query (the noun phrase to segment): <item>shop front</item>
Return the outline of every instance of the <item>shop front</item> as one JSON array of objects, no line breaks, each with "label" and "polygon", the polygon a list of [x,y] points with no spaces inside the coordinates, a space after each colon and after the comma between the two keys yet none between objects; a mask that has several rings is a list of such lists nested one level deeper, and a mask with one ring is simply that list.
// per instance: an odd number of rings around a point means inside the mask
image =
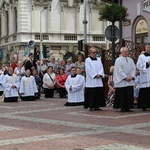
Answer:
[{"label": "shop front", "polygon": [[124,40],[128,40],[133,42],[141,46],[145,44],[143,43],[150,43],[150,17],[149,19],[150,11],[150,0],[142,0],[144,1],[138,0],[123,0],[123,4],[127,9],[128,7],[128,12],[129,14],[128,19],[130,23],[123,22],[123,38]]}]

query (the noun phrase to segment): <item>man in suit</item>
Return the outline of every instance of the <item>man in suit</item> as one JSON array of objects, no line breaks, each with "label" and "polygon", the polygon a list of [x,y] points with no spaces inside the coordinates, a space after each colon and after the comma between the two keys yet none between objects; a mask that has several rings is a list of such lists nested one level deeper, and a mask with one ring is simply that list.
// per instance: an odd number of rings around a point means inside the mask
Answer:
[{"label": "man in suit", "polygon": [[30,70],[31,72],[33,67],[36,68],[36,66],[34,66],[33,58],[33,54],[31,52],[29,55],[29,59],[26,61],[25,66],[25,70]]}]

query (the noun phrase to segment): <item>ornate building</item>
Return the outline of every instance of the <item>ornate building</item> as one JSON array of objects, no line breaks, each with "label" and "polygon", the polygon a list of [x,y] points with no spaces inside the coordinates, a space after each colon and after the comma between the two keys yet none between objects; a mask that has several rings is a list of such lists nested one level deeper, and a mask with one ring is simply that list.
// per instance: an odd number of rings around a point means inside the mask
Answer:
[{"label": "ornate building", "polygon": [[133,1],[127,0],[123,0],[123,5],[128,8],[129,18],[130,19],[126,21],[128,22],[124,22],[123,33],[123,38],[126,40],[132,41],[133,42],[141,46],[142,46],[146,43],[150,43],[150,19],[149,15],[150,11],[150,1],[148,0],[131,0]]},{"label": "ornate building", "polygon": [[[63,57],[68,52],[76,53],[77,49],[77,41],[83,39],[83,27],[84,9],[83,4],[80,3],[80,0],[0,0],[0,33],[1,37],[0,46],[0,53],[4,56],[0,55],[1,62],[4,63],[11,61],[14,55],[18,56],[19,60],[25,59],[28,54],[34,50],[29,47],[28,43],[31,39],[36,43],[36,47],[37,51],[40,51],[40,44],[45,45],[50,51],[50,56],[54,56],[58,59]],[[87,0],[87,22],[88,20],[87,29],[87,43],[93,45],[100,46],[98,47],[106,48],[106,41],[104,33],[105,29],[109,22],[100,22],[98,19],[98,12],[100,0]]]}]

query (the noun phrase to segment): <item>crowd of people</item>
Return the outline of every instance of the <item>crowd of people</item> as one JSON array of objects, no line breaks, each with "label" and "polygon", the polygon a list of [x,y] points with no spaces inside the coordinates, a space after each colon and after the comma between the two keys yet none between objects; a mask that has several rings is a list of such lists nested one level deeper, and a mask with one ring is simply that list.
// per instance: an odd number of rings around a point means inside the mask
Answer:
[{"label": "crowd of people", "polygon": [[82,54],[78,55],[77,60],[74,64],[71,58],[67,59],[66,61],[62,60],[56,61],[54,56],[50,58],[52,59],[48,62],[45,58],[42,59],[42,63],[38,60],[35,62],[33,59],[33,54],[31,53],[29,54],[29,58],[23,62],[19,61],[15,58],[13,63],[9,67],[5,66],[2,69],[0,73],[0,95],[4,96],[4,102],[17,102],[19,98],[23,101],[30,101],[40,99],[41,95],[41,92],[43,92],[45,98],[54,98],[54,90],[58,93],[60,98],[67,98],[67,102],[63,105],[68,106],[74,106],[83,105],[85,109],[89,109],[91,111],[97,110],[101,110],[101,107],[110,106],[114,108],[120,108],[120,112],[131,112],[135,102],[138,106],[136,107],[141,108],[145,111],[150,107],[150,93],[149,95],[150,87],[150,45],[146,43],[145,47],[145,51],[138,58],[137,65],[129,56],[129,50],[125,47],[120,48],[120,56],[116,60],[114,65],[110,69],[110,74],[108,78],[108,86],[109,90],[108,93],[107,98],[105,98],[103,80],[106,77],[101,59],[97,57],[97,52],[96,48],[92,47],[89,50],[89,57],[84,60]]},{"label": "crowd of people", "polygon": [[42,60],[42,64],[38,59],[35,63],[34,58],[34,54],[30,53],[27,59],[23,61],[19,61],[15,58],[13,59],[13,63],[10,64],[10,66],[3,66],[0,72],[0,90],[1,100],[4,96],[4,102],[16,102],[20,99],[23,101],[29,101],[33,100],[40,99],[42,91],[44,94],[45,98],[53,98],[54,96],[54,90],[58,93],[60,98],[64,98],[69,97],[65,83],[66,83],[67,79],[71,74],[72,71],[71,71],[74,66],[75,72],[76,73],[81,75],[78,75],[84,78],[85,70],[84,66],[83,55],[79,54],[75,63],[73,63],[71,58],[70,57],[67,61],[61,60],[55,61],[55,57],[51,57],[51,61],[47,61],[44,57]]}]

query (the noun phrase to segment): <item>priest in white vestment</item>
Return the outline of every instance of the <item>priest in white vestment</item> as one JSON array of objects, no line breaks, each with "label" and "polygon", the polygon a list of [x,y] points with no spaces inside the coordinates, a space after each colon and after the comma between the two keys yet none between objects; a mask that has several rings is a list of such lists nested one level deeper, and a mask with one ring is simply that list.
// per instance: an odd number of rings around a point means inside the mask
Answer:
[{"label": "priest in white vestment", "polygon": [[150,91],[150,44],[145,44],[145,53],[141,54],[138,59],[137,63],[137,67],[140,72],[140,82],[139,86],[140,90],[139,91],[138,104],[138,108],[143,108],[143,111],[146,111],[147,108],[150,108],[150,93],[149,95]]},{"label": "priest in white vestment", "polygon": [[21,100],[24,101],[29,101],[36,100],[36,95],[38,92],[37,86],[35,80],[34,76],[32,76],[30,70],[26,70],[26,75],[21,78],[21,82],[19,92],[21,96]]},{"label": "priest in white vestment", "polygon": [[114,82],[114,86],[116,90],[115,91],[114,108],[121,108],[121,112],[128,112],[132,111],[129,109],[133,108],[134,96],[134,83],[136,71],[136,68],[133,60],[129,57],[128,58],[129,52],[129,51],[126,47],[122,47],[120,51],[121,53],[120,57],[116,59],[114,69],[114,79],[113,77]]},{"label": "priest in white vestment", "polygon": [[13,74],[13,69],[14,68],[10,67],[8,69],[8,74],[5,75],[3,79],[3,82],[2,83],[4,87],[4,91],[6,92],[5,95],[4,102],[18,102],[18,95],[19,97],[18,90],[20,85],[20,81],[17,75],[15,74]]},{"label": "priest in white vestment", "polygon": [[85,96],[85,100],[84,107],[85,109],[90,108],[90,111],[95,110],[101,110],[100,107],[105,107],[106,105],[104,93],[102,77],[103,78],[105,77],[104,72],[103,65],[100,58],[96,57],[97,52],[96,48],[93,47],[89,49],[90,56],[87,58],[86,58],[85,62],[86,80]]},{"label": "priest in white vestment", "polygon": [[85,80],[84,76],[77,74],[76,73],[76,69],[77,68],[73,67],[71,69],[71,75],[69,75],[65,83],[65,86],[68,93],[68,100],[66,104],[64,105],[67,106],[74,106],[83,105],[84,103],[84,94]]}]

